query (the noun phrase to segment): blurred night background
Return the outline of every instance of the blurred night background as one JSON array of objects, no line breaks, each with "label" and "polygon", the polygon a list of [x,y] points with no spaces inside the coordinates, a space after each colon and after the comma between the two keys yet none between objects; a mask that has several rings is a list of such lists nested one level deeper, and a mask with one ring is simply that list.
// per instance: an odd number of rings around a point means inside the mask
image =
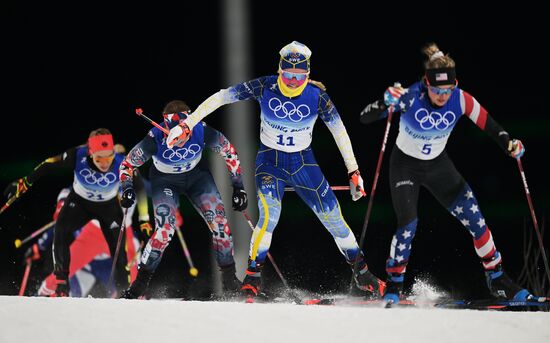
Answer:
[{"label": "blurred night background", "polygon": [[[241,0],[179,2],[178,6],[144,6],[56,5],[52,3],[33,5],[10,1],[1,4],[2,88],[2,119],[0,185],[3,189],[12,181],[26,175],[43,160],[85,142],[91,130],[106,126],[128,150],[145,136],[151,126],[133,113],[137,107],[159,122],[164,104],[173,99],[184,99],[192,109],[220,89],[252,78],[276,73],[280,48],[295,39],[311,48],[311,78],[324,83],[347,128],[369,194],[386,121],[364,126],[359,124],[359,112],[369,103],[381,97],[386,87],[399,80],[405,87],[423,76],[421,46],[433,41],[456,61],[459,86],[474,96],[514,138],[522,139],[527,151],[522,160],[540,225],[545,224],[550,209],[549,180],[544,160],[548,157],[550,120],[548,116],[546,86],[549,76],[543,45],[548,43],[545,12],[524,2],[515,6],[484,11],[476,7],[460,11],[458,4],[441,2],[405,7],[369,2],[285,2]],[[467,119],[460,120],[446,147],[456,166],[474,190],[510,277],[517,278],[523,269],[525,231],[533,234],[532,221],[516,162],[505,155],[491,139]],[[408,269],[406,287],[418,277],[457,295],[482,297],[487,295],[482,269],[467,231],[424,188],[420,195],[418,228]],[[346,291],[352,274],[328,232],[295,194],[286,193],[281,218],[269,250],[291,286],[317,292]],[[38,180],[30,190],[0,216],[0,294],[17,294],[24,268],[23,257],[26,246],[15,250],[14,239],[25,237],[51,219],[59,189],[72,184],[71,172]],[[153,296],[201,296],[212,292],[216,272],[211,265],[209,233],[205,224],[185,198],[181,208],[185,221],[182,230],[200,276],[192,281],[178,239],[173,239],[152,282]],[[256,102],[224,106],[205,119],[207,123],[223,132],[236,146],[242,160],[251,216],[257,218],[252,166],[259,141],[259,107]],[[384,267],[395,225],[388,185],[388,158],[397,134],[398,118],[394,118],[364,246],[370,269],[385,279]],[[314,131],[313,148],[319,163],[331,185],[348,185],[346,170],[336,145],[326,126],[319,120]],[[336,193],[347,221],[359,241],[368,201],[367,197],[353,203],[348,191]],[[240,213],[230,215],[240,276],[245,270],[250,231]],[[227,173],[216,156],[217,176],[226,207],[231,212]],[[33,265],[29,291],[50,271],[50,257]],[[268,262],[265,275],[273,287],[282,284]]]}]

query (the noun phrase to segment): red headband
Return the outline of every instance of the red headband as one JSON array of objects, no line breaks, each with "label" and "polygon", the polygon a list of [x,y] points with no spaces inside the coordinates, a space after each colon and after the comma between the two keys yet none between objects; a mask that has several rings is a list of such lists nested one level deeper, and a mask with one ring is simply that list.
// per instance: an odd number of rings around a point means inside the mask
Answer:
[{"label": "red headband", "polygon": [[111,134],[102,134],[104,135],[99,135],[93,136],[88,139],[88,146],[90,154],[92,154],[99,151],[108,150],[114,150],[114,146],[113,139]]}]

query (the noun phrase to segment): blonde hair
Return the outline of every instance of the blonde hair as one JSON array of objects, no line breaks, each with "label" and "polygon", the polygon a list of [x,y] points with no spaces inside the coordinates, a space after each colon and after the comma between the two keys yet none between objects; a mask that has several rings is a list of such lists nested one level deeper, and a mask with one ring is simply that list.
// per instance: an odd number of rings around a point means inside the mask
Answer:
[{"label": "blonde hair", "polygon": [[427,60],[424,65],[425,69],[450,68],[455,68],[455,62],[448,54],[444,54],[438,47],[435,43],[430,43],[422,48],[422,52],[427,56]]},{"label": "blonde hair", "polygon": [[118,143],[114,145],[114,149],[115,153],[124,154],[126,153],[126,148],[123,146],[125,145],[119,144]]}]

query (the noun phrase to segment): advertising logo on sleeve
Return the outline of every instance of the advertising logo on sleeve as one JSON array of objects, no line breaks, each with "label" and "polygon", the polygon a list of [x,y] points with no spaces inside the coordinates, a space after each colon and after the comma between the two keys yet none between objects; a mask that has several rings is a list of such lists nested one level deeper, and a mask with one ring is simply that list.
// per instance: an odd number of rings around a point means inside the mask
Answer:
[{"label": "advertising logo on sleeve", "polygon": [[318,116],[319,91],[316,87],[307,86],[300,96],[291,99],[282,95],[277,89],[276,77],[273,77],[273,82],[272,86],[266,89],[260,101],[261,111],[261,130],[260,137],[263,144],[269,147],[286,152],[294,152],[302,150],[308,147],[311,143],[313,127]]},{"label": "advertising logo on sleeve", "polygon": [[172,148],[168,148],[165,141],[166,137],[160,130],[155,131],[155,140],[157,143],[157,152],[153,157],[154,166],[160,171],[164,173],[175,174],[183,173],[191,170],[198,164],[201,159],[204,146],[204,126],[200,123],[193,128],[192,134],[190,140],[180,147],[176,146]]},{"label": "advertising logo on sleeve", "polygon": [[118,170],[124,158],[123,155],[116,153],[110,169],[106,172],[101,172],[92,167],[87,161],[88,151],[86,147],[82,147],[77,150],[76,154],[77,160],[74,172],[73,188],[77,194],[88,200],[96,202],[102,202],[112,199],[117,196],[119,185]]}]

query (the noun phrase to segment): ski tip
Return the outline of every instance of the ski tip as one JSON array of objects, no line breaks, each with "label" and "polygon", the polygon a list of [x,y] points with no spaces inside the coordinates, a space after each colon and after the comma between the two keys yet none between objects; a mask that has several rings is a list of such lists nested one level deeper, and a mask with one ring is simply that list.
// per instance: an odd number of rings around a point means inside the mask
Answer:
[{"label": "ski tip", "polygon": [[438,308],[455,309],[491,310],[506,311],[543,311],[547,312],[550,311],[550,303],[546,302],[531,301],[529,300],[525,301],[496,299],[480,299],[476,300],[447,300],[433,305]]},{"label": "ski tip", "polygon": [[532,301],[540,303],[546,303],[550,302],[550,298],[546,297],[540,297],[534,296],[530,299],[527,300]]},{"label": "ski tip", "polygon": [[303,302],[304,305],[315,305],[320,303],[321,301],[321,299],[308,299]]},{"label": "ski tip", "polygon": [[254,297],[248,297],[245,299],[245,303],[246,303],[250,304],[255,302],[255,301]]}]

